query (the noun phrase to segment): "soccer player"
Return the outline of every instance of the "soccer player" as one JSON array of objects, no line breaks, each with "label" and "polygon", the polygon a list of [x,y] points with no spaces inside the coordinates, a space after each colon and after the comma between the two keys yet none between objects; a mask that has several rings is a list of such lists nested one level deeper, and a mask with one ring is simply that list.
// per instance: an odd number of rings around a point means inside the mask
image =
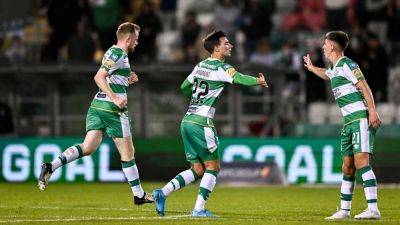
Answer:
[{"label": "soccer player", "polygon": [[153,202],[152,196],[144,191],[141,186],[137,167],[135,162],[130,121],[128,117],[127,102],[127,89],[129,85],[138,81],[137,75],[131,71],[128,57],[128,53],[134,50],[138,43],[140,27],[135,24],[126,22],[120,25],[116,31],[116,35],[118,40],[117,44],[108,49],[103,58],[101,66],[94,78],[95,81],[100,90],[95,96],[88,111],[86,119],[86,136],[83,143],[70,147],[64,151],[61,155],[50,163],[45,163],[42,165],[41,172],[38,182],[39,189],[44,190],[48,184],[51,175],[55,170],[64,165],[85,156],[89,155],[97,150],[103,138],[103,133],[107,133],[108,136],[112,137],[120,154],[122,169],[134,195],[134,204],[138,205]]},{"label": "soccer player", "polygon": [[242,74],[238,72],[230,65],[224,62],[225,58],[230,56],[233,46],[222,31],[217,31],[210,34],[203,40],[205,49],[211,54],[211,56],[197,64],[194,69],[181,86],[182,91],[190,100],[189,108],[181,123],[181,133],[184,145],[186,158],[191,165],[191,168],[180,173],[162,188],[154,190],[153,194],[156,210],[160,216],[164,216],[166,197],[172,193],[201,178],[200,187],[194,209],[192,212],[192,217],[213,217],[214,215],[209,211],[205,209],[205,204],[214,188],[220,167],[220,158],[218,148],[218,138],[214,124],[214,116],[217,103],[220,96],[226,85],[233,83],[249,86],[253,86],[257,85],[268,86],[262,73],[260,73],[258,78]]},{"label": "soccer player", "polygon": [[310,71],[325,80],[330,79],[334,97],[338,104],[344,118],[344,124],[341,135],[341,152],[343,160],[342,170],[343,176],[341,187],[340,202],[340,209],[331,216],[326,218],[328,220],[340,220],[350,218],[350,212],[353,193],[355,185],[355,172],[358,171],[362,177],[365,195],[368,204],[368,208],[353,218],[358,219],[380,219],[381,216],[377,204],[377,184],[375,176],[369,161],[369,157],[373,152],[374,136],[381,123],[374,104],[374,100],[370,89],[358,65],[353,61],[345,56],[344,52],[348,45],[349,41],[348,35],[344,32],[340,31],[333,31],[326,34],[323,47],[324,56],[332,63],[331,67],[327,69],[317,67],[313,65],[308,54],[303,57],[304,61],[304,66]]}]

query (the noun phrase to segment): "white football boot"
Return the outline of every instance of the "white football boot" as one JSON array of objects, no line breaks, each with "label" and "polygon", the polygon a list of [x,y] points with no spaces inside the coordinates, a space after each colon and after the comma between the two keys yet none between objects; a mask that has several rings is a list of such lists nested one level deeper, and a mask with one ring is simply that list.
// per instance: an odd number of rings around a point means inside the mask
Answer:
[{"label": "white football boot", "polygon": [[361,213],[355,216],[354,219],[361,220],[379,220],[381,218],[381,214],[380,214],[379,210],[372,210],[366,209]]},{"label": "white football boot", "polygon": [[350,219],[350,211],[339,209],[334,213],[334,214],[330,216],[325,218],[325,220],[346,220]]}]

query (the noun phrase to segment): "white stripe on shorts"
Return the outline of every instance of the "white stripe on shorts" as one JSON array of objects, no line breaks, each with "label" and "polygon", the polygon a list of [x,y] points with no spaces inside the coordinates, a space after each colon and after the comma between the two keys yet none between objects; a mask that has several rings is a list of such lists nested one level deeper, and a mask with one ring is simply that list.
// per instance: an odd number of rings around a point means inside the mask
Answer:
[{"label": "white stripe on shorts", "polygon": [[125,113],[120,113],[120,120],[122,132],[122,135],[123,137],[127,137],[131,136],[131,131],[130,126],[129,119],[126,115]]},{"label": "white stripe on shorts", "polygon": [[370,136],[368,124],[368,120],[364,118],[360,120],[360,136],[361,148],[361,152],[370,152]]},{"label": "white stripe on shorts", "polygon": [[215,139],[215,135],[212,129],[213,128],[208,127],[204,127],[204,132],[207,145],[208,150],[212,153],[213,152],[217,149],[217,145]]}]

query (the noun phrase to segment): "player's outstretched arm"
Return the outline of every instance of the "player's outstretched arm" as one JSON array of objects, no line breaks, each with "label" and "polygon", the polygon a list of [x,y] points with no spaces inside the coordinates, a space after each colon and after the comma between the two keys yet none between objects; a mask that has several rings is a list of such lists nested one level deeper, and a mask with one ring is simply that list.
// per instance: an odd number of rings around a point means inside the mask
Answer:
[{"label": "player's outstretched arm", "polygon": [[368,112],[369,118],[368,117],[369,125],[375,127],[373,128],[378,129],[380,127],[381,123],[381,121],[377,112],[376,109],[372,93],[369,86],[365,80],[366,79],[363,79],[356,83],[357,88],[359,89],[364,97],[366,103],[368,108]]},{"label": "player's outstretched arm", "polygon": [[101,68],[102,69],[99,69],[94,78],[95,81],[97,85],[101,90],[103,92],[116,104],[120,109],[124,108],[127,102],[127,100],[126,98],[118,97],[111,89],[106,79],[106,78],[108,75],[107,71],[105,69]]},{"label": "player's outstretched arm", "polygon": [[186,80],[182,83],[181,88],[181,89],[185,96],[189,98],[190,100],[192,93],[192,84],[187,80],[189,79],[184,79]]},{"label": "player's outstretched arm", "polygon": [[305,55],[307,56],[303,56],[304,66],[311,72],[315,74],[321,78],[325,80],[328,80],[329,78],[326,74],[326,70],[325,68],[321,68],[314,66],[310,58],[309,54]]},{"label": "player's outstretched arm", "polygon": [[251,86],[260,85],[267,87],[269,87],[268,86],[262,73],[259,73],[259,77],[257,78],[252,76],[246,75],[243,74],[239,72],[235,72],[234,76],[233,77],[233,83],[239,84],[247,86]]}]

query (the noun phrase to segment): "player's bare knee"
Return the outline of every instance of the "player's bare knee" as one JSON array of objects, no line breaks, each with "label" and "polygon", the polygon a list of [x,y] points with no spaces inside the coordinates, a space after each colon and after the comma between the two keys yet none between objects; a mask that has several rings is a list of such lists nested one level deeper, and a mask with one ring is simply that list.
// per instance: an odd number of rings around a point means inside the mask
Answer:
[{"label": "player's bare knee", "polygon": [[207,170],[211,170],[219,172],[220,170],[220,163],[217,161],[209,161],[211,162],[207,162],[206,161],[205,166]]},{"label": "player's bare knee", "polygon": [[205,171],[204,170],[202,167],[201,169],[199,169],[196,171],[195,171],[198,176],[201,177],[203,176]]},{"label": "player's bare knee", "polygon": [[218,165],[214,165],[214,169],[212,170],[219,172],[220,170],[220,164],[216,164]]},{"label": "player's bare knee", "polygon": [[342,171],[344,175],[349,176],[354,176],[356,171],[356,168],[352,165],[347,165],[343,164],[342,167]]},{"label": "player's bare knee", "polygon": [[364,167],[369,165],[369,154],[367,153],[359,153],[355,154],[354,160],[354,164],[357,170],[358,170]]},{"label": "player's bare knee", "polygon": [[204,172],[204,169],[202,165],[193,164],[191,167],[194,171],[199,177],[203,176]]},{"label": "player's bare knee", "polygon": [[83,156],[86,156],[91,154],[96,151],[97,148],[92,147],[90,144],[82,143],[83,144],[79,144],[82,149]]},{"label": "player's bare knee", "polygon": [[369,165],[369,162],[367,161],[361,160],[359,161],[355,161],[355,166],[357,170],[358,170],[364,167]]}]

